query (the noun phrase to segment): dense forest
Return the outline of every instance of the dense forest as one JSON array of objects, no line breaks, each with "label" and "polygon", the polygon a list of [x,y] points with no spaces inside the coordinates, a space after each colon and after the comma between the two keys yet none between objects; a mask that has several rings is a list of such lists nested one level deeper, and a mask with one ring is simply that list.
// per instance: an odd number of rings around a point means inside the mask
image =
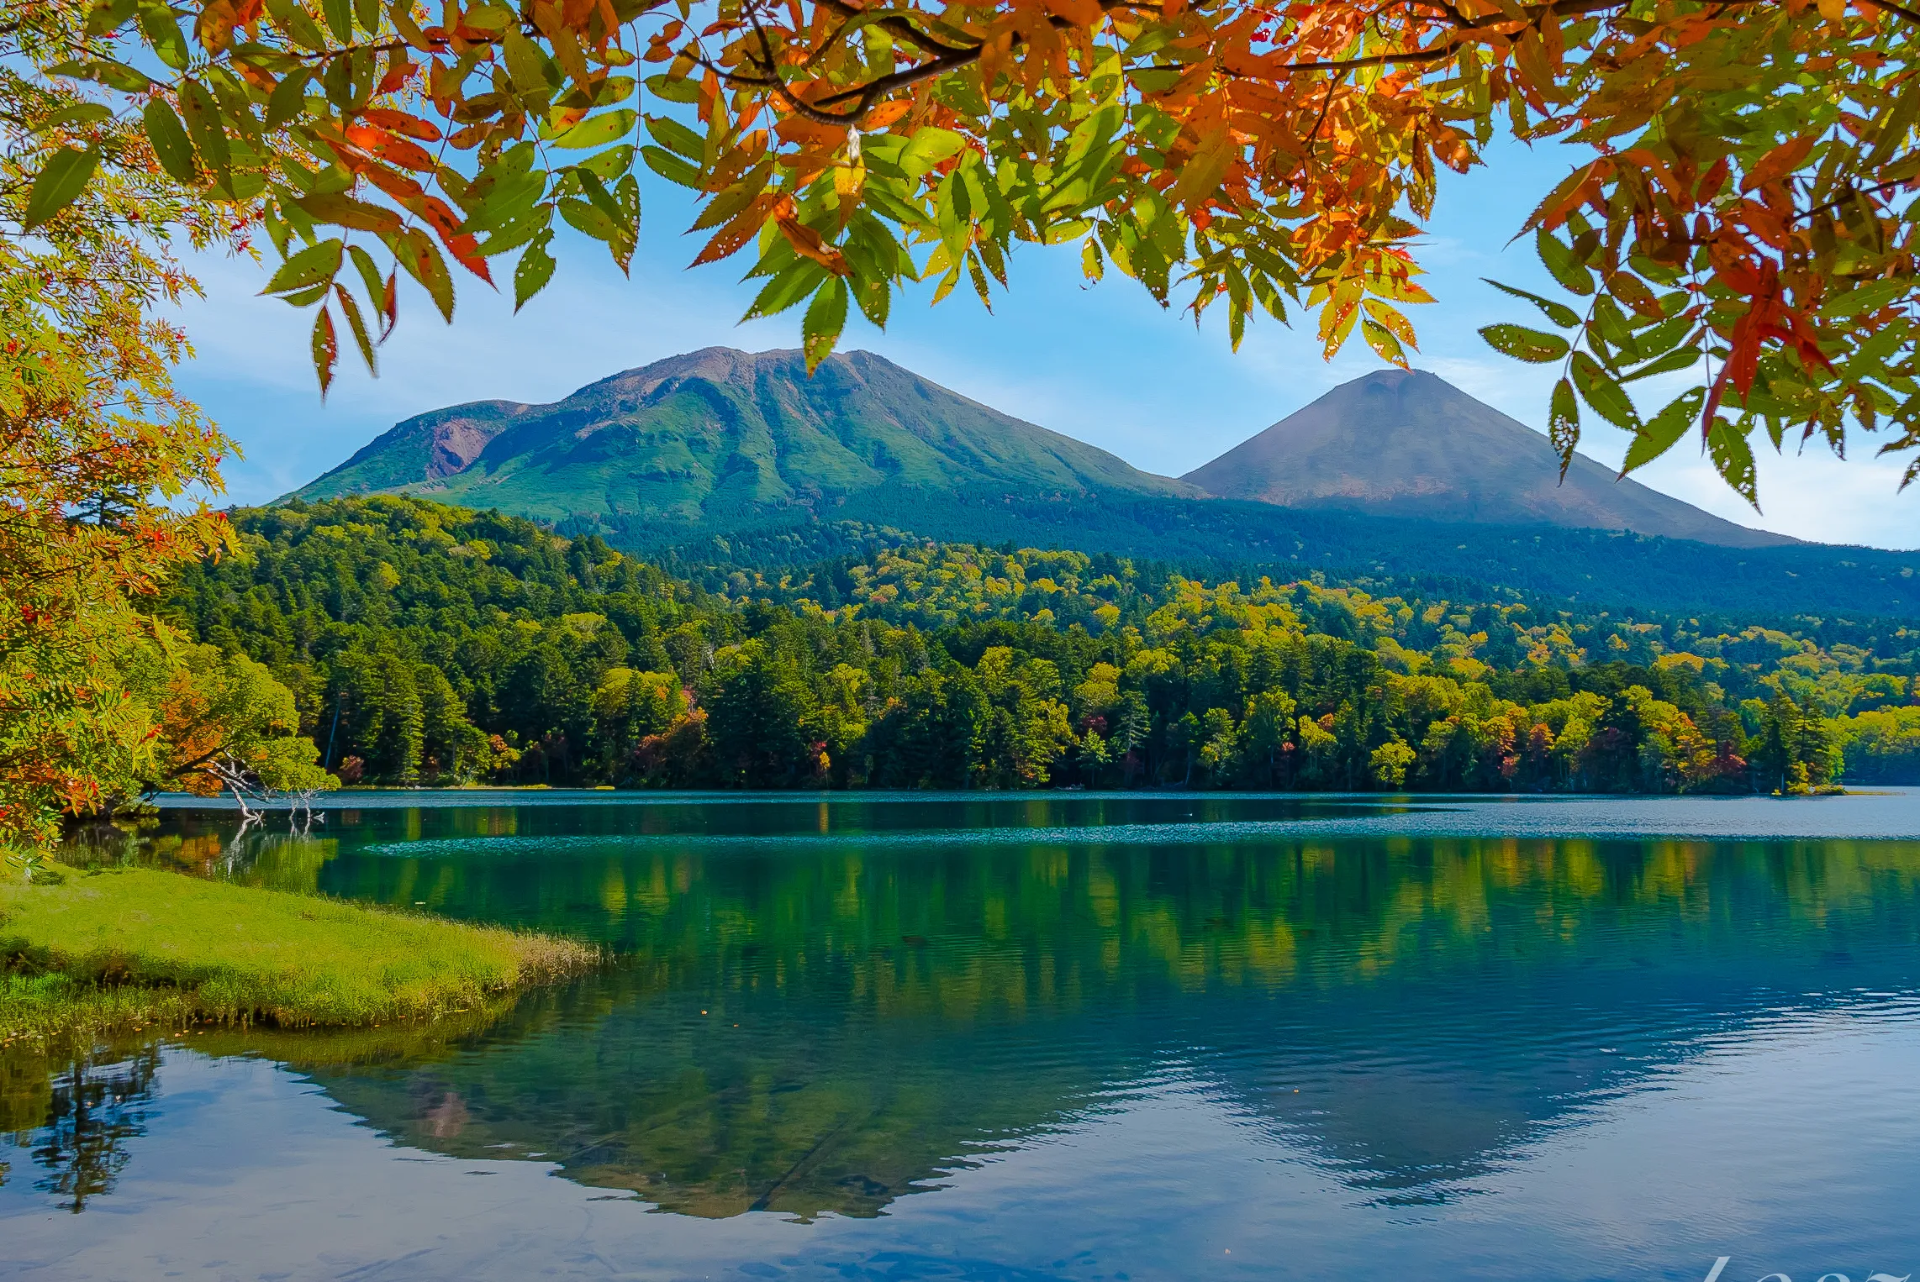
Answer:
[{"label": "dense forest", "polygon": [[805,569],[732,572],[704,587],[617,552],[596,536],[564,538],[524,520],[404,498],[365,498],[235,512],[243,553],[189,570],[171,587],[162,613],[200,641],[251,656],[289,686],[324,765],[348,783],[449,784],[487,781],[628,787],[1137,787],[1583,791],[1794,791],[1920,777],[1920,718],[1912,672],[1920,635],[1901,626],[1814,619],[1739,626],[1486,594],[1483,600],[1381,595],[1322,581],[1209,582],[1085,553],[927,543],[878,546]]},{"label": "dense forest", "polygon": [[1801,614],[1920,618],[1920,556],[1910,552],[1814,544],[1740,549],[1610,530],[1442,522],[1224,500],[1195,501],[1102,491],[1042,495],[895,485],[815,504],[725,512],[700,525],[644,518],[570,518],[557,527],[560,534],[601,535],[612,545],[702,581],[717,568],[765,569],[809,563],[863,550],[873,541],[905,538],[1098,551],[1182,568],[1190,575],[1247,582],[1319,572],[1345,583],[1367,582],[1391,593],[1452,582],[1456,592],[1486,593],[1491,585],[1594,607],[1730,613],[1752,619]]}]

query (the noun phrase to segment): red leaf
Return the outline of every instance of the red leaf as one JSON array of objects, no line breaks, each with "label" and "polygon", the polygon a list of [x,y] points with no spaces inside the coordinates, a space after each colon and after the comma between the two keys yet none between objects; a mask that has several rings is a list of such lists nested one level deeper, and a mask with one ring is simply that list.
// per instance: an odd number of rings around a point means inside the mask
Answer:
[{"label": "red leaf", "polygon": [[427,141],[439,141],[442,136],[440,129],[430,122],[398,110],[386,108],[370,107],[360,113],[362,118],[402,136]]}]

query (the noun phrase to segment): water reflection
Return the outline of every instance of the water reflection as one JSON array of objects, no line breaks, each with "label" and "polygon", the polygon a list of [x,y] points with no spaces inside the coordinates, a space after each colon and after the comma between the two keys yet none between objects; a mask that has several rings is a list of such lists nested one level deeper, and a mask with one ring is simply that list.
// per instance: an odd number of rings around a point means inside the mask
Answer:
[{"label": "water reflection", "polygon": [[[55,1204],[76,1214],[86,1209],[90,1201],[112,1190],[115,1179],[130,1158],[128,1141],[146,1133],[146,1116],[153,1097],[160,1052],[150,1045],[129,1058],[98,1062],[91,1056],[76,1057],[59,1066],[26,1052],[0,1056],[0,1135],[10,1135],[15,1146],[27,1149],[42,1174],[33,1182],[36,1189],[50,1195]],[[12,1174],[6,1164],[0,1162],[0,1183]]]},{"label": "water reflection", "polygon": [[[871,1216],[990,1154],[1178,1084],[1216,1100],[1256,1132],[1303,1153],[1353,1195],[1384,1206],[1447,1206],[1514,1162],[1529,1142],[1730,1039],[1752,1036],[1795,1011],[1905,1016],[1920,951],[1920,844],[1882,841],[1747,842],[1369,838],[1195,842],[973,841],[962,824],[1036,824],[1050,835],[1103,821],[1136,825],[1246,816],[1221,801],[1046,804],[954,801],[947,810],[794,806],[335,812],[325,837],[256,832],[237,845],[218,819],[181,818],[95,858],[160,861],[252,882],[558,930],[607,942],[625,959],[605,974],[522,1002],[498,1023],[418,1046],[280,1037],[267,1052],[303,1070],[354,1116],[410,1145],[462,1158],[522,1157],[554,1162],[568,1178],[692,1215]],[[887,841],[951,821],[945,840]],[[240,1050],[261,1044],[233,1034],[214,1044]]]}]

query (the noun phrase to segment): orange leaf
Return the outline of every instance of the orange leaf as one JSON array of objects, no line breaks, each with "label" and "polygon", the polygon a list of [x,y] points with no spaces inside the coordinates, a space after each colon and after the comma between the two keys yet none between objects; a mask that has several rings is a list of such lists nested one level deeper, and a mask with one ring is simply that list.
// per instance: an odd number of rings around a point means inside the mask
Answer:
[{"label": "orange leaf", "polygon": [[870,131],[877,131],[885,128],[907,115],[913,105],[910,99],[896,99],[876,105],[868,114],[863,124],[863,128]]},{"label": "orange leaf", "polygon": [[370,107],[360,113],[362,118],[402,136],[427,141],[439,141],[442,136],[440,129],[430,122],[395,109]]},{"label": "orange leaf", "polygon": [[360,172],[374,185],[402,204],[407,204],[424,196],[424,189],[417,181],[375,165],[366,165]]},{"label": "orange leaf", "polygon": [[1815,144],[1811,136],[1800,136],[1774,147],[1750,169],[1740,185],[1744,193],[1778,181],[1797,169]]},{"label": "orange leaf", "polygon": [[433,157],[419,145],[378,128],[357,124],[348,126],[344,131],[344,137],[352,145],[364,151],[379,155],[397,166],[422,172],[432,172],[437,166]]},{"label": "orange leaf", "polygon": [[819,233],[789,214],[777,218],[778,228],[796,252],[818,263],[839,276],[847,276],[850,270],[839,250],[824,240]]},{"label": "orange leaf", "polygon": [[776,208],[782,207],[791,208],[790,198],[777,193],[763,192],[716,232],[694,261],[694,265],[717,261],[730,256],[754,238]]}]

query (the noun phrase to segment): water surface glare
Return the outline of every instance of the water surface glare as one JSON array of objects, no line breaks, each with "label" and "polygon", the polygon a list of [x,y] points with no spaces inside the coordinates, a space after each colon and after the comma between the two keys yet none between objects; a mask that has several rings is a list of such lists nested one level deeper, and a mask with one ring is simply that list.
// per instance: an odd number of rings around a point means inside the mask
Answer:
[{"label": "water surface glare", "polygon": [[1721,1282],[1920,1272],[1920,794],[1896,793],[1810,801],[1417,799],[1103,795],[884,797],[339,796],[305,835],[279,814],[241,835],[230,811],[180,807],[141,837],[87,833],[69,857],[102,866],[126,861],[592,938],[618,957],[603,973],[437,1026],[332,1032],[215,1032],[106,1046],[81,1063],[0,1049],[0,1276],[30,1278],[1152,1278],[1701,1279],[1726,1255]]}]

